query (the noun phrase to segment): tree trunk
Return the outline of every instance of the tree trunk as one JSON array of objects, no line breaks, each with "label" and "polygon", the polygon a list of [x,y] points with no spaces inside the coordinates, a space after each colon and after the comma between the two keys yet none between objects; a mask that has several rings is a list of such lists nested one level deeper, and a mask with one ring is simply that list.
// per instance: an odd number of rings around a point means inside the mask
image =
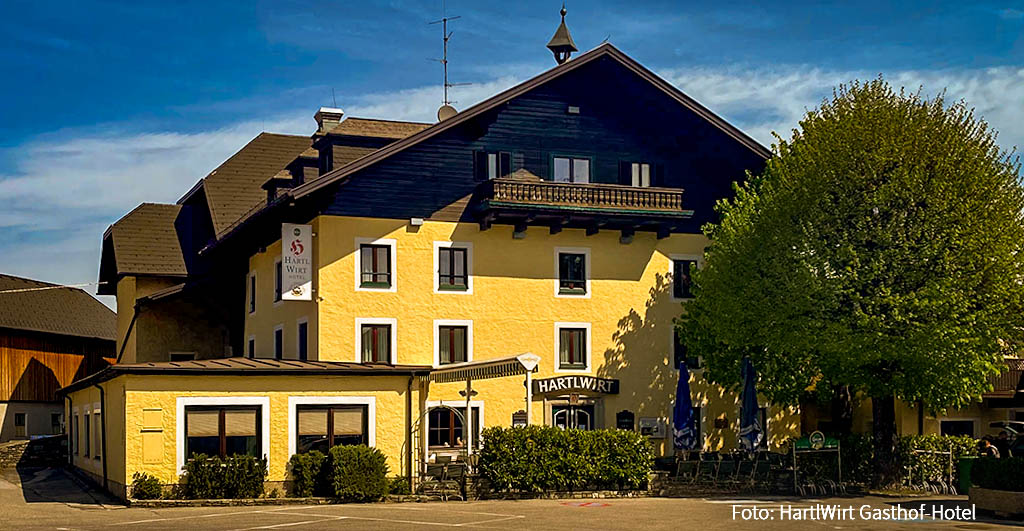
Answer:
[{"label": "tree trunk", "polygon": [[831,403],[831,416],[834,429],[837,435],[847,435],[851,433],[853,420],[853,402],[849,386],[843,385],[835,388],[833,397]]},{"label": "tree trunk", "polygon": [[874,457],[875,487],[887,487],[896,483],[898,479],[897,474],[898,467],[897,460],[897,435],[895,415],[895,401],[893,395],[884,397],[872,397]]}]

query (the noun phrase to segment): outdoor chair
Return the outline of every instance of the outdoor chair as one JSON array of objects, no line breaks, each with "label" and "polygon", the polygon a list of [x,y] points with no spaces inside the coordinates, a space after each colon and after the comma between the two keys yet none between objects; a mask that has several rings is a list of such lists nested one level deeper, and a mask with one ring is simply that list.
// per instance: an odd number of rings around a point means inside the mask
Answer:
[{"label": "outdoor chair", "polygon": [[755,465],[758,461],[756,456],[751,457],[744,457],[738,462],[735,479],[735,483],[742,489],[753,489],[753,476],[755,468]]},{"label": "outdoor chair", "polygon": [[765,490],[770,489],[772,477],[770,460],[766,458],[764,459],[759,459],[755,461],[751,479],[751,485],[752,489],[761,488]]},{"label": "outdoor chair", "polygon": [[696,481],[698,474],[699,461],[695,460],[689,460],[679,459],[677,462],[676,474],[677,480],[692,483]]},{"label": "outdoor chair", "polygon": [[738,462],[731,456],[725,456],[720,460],[715,480],[716,487],[725,487],[734,485]]},{"label": "outdoor chair", "polygon": [[701,484],[711,485],[715,484],[716,479],[720,462],[716,453],[706,453],[701,455],[698,461],[698,469],[696,481]]}]

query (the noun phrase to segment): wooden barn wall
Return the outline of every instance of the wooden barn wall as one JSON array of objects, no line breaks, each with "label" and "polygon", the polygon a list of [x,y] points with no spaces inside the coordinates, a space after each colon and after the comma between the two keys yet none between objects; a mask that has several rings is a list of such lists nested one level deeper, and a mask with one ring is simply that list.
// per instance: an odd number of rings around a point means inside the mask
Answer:
[{"label": "wooden barn wall", "polygon": [[0,329],[0,401],[57,401],[55,393],[58,389],[105,367],[114,361],[114,341],[109,341],[4,329]]},{"label": "wooden barn wall", "polygon": [[[607,57],[603,58],[527,93],[470,122],[424,142],[352,176],[350,182],[336,188],[334,198],[324,211],[328,214],[394,218],[426,217],[438,220],[472,220],[467,208],[478,183],[474,178],[474,152],[480,150],[513,152],[513,170],[524,169],[547,180],[553,154],[591,158],[591,182],[618,183],[620,162],[639,161],[660,164],[664,169],[663,187],[685,188],[684,204],[697,212],[685,230],[697,231],[702,223],[716,218],[712,208],[716,199],[731,195],[731,183],[744,178],[746,170],[760,172],[765,159]],[[568,114],[569,105],[580,107],[580,114]]]}]

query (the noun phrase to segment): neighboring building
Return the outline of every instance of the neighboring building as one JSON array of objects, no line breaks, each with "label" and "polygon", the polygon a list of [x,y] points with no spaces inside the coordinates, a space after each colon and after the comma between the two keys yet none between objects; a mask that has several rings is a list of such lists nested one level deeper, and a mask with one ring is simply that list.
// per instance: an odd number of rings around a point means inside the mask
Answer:
[{"label": "neighboring building", "polygon": [[96,372],[109,365],[114,356],[115,313],[83,290],[13,276],[0,274],[0,442],[64,433],[65,423],[64,408],[56,394],[60,388]]},{"label": "neighboring building", "polygon": [[[384,451],[393,474],[415,475],[425,461],[476,446],[480,427],[533,423],[585,429],[620,427],[649,434],[658,454],[672,454],[670,417],[682,351],[676,344],[673,322],[689,294],[688,270],[699,265],[708,242],[699,229],[714,218],[714,202],[731,194],[732,183],[762,169],[771,152],[609,44],[604,44],[470,108],[429,124],[346,118],[340,109],[320,109],[313,139],[295,137],[291,159],[283,155],[257,168],[240,165],[230,187],[246,201],[229,205],[214,195],[215,170],[176,205],[144,205],[115,224],[105,237],[101,278],[117,280],[120,331],[129,339],[121,364],[69,386],[73,462],[121,495],[133,472],[146,471],[171,484],[190,454],[247,452],[269,458],[269,481],[285,481],[291,454],[339,443],[367,443]],[[738,397],[706,383],[697,369],[692,377],[704,448],[733,448],[738,416]],[[141,237],[161,240],[159,260],[122,249],[121,230],[149,209],[164,217]],[[763,414],[772,447],[800,432],[797,412],[765,403]],[[308,261],[310,286],[287,281],[294,257]],[[96,422],[98,408],[106,413],[105,443],[74,427]],[[198,319],[222,333],[192,337],[187,328]],[[264,134],[225,163],[243,157]],[[95,459],[97,445],[105,446],[106,461]]]}]

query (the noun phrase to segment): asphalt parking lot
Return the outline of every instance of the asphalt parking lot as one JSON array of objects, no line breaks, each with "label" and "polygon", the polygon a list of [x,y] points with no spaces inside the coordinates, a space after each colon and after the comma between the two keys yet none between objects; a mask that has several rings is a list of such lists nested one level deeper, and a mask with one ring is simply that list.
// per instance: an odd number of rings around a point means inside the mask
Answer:
[{"label": "asphalt parking lot", "polygon": [[[595,530],[639,529],[644,531],[690,529],[708,530],[723,529],[956,529],[981,530],[1019,527],[1020,523],[981,519],[969,521],[938,521],[930,518],[875,521],[860,519],[859,508],[869,506],[869,511],[892,509],[901,501],[887,498],[836,498],[816,500],[785,498],[692,498],[678,499],[656,498],[588,500],[544,500],[362,504],[303,506],[220,507],[151,509],[126,508],[94,491],[84,491],[58,470],[4,475],[0,482],[0,528],[86,530],[118,528],[150,531],[187,529],[224,530],[292,529],[299,530],[339,529],[368,530],[466,528],[482,529]],[[792,520],[792,516],[819,504],[853,507],[852,519],[823,518]],[[946,508],[969,507],[963,497],[905,499],[905,507],[940,505]],[[744,508],[749,518],[757,511],[763,520],[742,520]]]}]

